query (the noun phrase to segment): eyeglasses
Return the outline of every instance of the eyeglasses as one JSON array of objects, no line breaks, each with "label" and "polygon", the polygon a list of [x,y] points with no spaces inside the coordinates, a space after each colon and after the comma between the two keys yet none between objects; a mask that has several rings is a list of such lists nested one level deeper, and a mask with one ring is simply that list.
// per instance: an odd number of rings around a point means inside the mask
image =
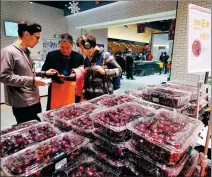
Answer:
[{"label": "eyeglasses", "polygon": [[35,36],[38,41],[40,38],[40,36],[37,36],[33,34],[33,36]]}]

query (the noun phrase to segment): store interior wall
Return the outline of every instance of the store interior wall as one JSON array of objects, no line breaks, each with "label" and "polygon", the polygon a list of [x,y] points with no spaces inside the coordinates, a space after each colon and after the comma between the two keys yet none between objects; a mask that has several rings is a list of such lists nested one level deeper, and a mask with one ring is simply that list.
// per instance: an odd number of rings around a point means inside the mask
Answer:
[{"label": "store interior wall", "polygon": [[[175,36],[174,41],[174,46],[172,62],[171,79],[172,80],[182,80],[182,78],[184,82],[196,85],[198,80],[198,75],[196,74],[187,74],[187,22],[188,10],[188,6],[191,2],[189,2],[179,1],[177,13],[176,26]],[[205,1],[199,2],[192,1],[192,4],[193,4],[207,8],[211,9],[211,5],[210,2]],[[201,80],[205,81],[204,80],[204,78],[205,74],[201,74]]]},{"label": "store interior wall", "polygon": [[112,38],[125,40],[141,42],[148,43],[150,42],[152,33],[158,33],[161,31],[146,27],[145,33],[137,33],[137,25],[135,24],[131,25],[126,25],[127,27],[122,26],[118,26],[110,27],[108,29],[108,38]]},{"label": "store interior wall", "polygon": [[[7,21],[20,22],[27,20],[32,21],[39,23],[42,27],[41,37],[38,44],[32,49],[30,49],[32,58],[38,60],[44,59],[43,54],[43,41],[46,39],[51,40],[55,40],[54,35],[55,34],[67,33],[68,31],[68,25],[67,18],[64,17],[63,10],[39,4],[21,1],[1,1],[1,49],[13,43],[18,38],[14,37],[6,37],[5,35],[4,22],[6,19]],[[49,86],[44,86],[46,87],[39,87],[40,95],[42,96],[47,95],[48,87]],[[4,87],[2,83],[1,84],[1,103],[5,103],[4,96]]]},{"label": "store interior wall", "polygon": [[[87,29],[84,27],[91,25],[100,24],[121,20],[125,20],[125,19],[137,17],[145,15],[149,15],[164,12],[175,10],[176,10],[176,2],[174,1],[164,1],[162,4],[159,0],[157,3],[157,1],[153,3],[148,1],[120,1],[118,2],[112,3],[108,5],[103,6],[99,8],[94,9],[82,12],[78,14],[71,15],[66,17],[68,20],[68,32],[73,35],[74,41],[79,37],[82,32],[82,29]],[[98,33],[94,35],[94,36],[99,34]]]},{"label": "store interior wall", "polygon": [[7,21],[20,22],[27,20],[34,21],[40,24],[42,27],[41,37],[39,43],[32,49],[31,50],[30,48],[33,59],[40,59],[42,58],[43,48],[42,42],[46,39],[54,39],[54,35],[56,34],[67,33],[68,31],[68,23],[67,18],[64,17],[63,11],[64,10],[51,7],[45,5],[41,5],[36,3],[32,3],[25,1],[1,1],[1,48],[2,48],[14,42],[17,38],[11,37],[7,37],[5,36],[4,25],[4,21],[7,20]]}]

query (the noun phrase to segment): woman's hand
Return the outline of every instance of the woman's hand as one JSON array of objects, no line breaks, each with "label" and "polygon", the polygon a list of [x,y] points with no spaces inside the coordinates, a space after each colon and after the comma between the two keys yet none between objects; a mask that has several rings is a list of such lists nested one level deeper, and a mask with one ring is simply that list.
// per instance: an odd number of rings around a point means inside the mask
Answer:
[{"label": "woman's hand", "polygon": [[101,75],[105,75],[105,71],[101,66],[95,65],[97,66],[92,67],[92,71],[93,70],[100,73]]},{"label": "woman's hand", "polygon": [[58,73],[58,71],[54,69],[50,69],[48,70],[44,73],[48,76],[54,75],[54,74]]}]

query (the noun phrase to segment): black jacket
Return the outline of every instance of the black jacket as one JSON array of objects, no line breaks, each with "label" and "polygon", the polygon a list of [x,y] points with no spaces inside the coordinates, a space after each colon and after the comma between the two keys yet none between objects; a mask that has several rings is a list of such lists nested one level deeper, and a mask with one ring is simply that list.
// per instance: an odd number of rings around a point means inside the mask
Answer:
[{"label": "black jacket", "polygon": [[[42,67],[42,71],[46,71],[50,69],[56,69],[59,73],[63,73],[64,67],[66,67],[67,63],[64,62],[64,57],[59,50],[57,50],[48,53],[44,64]],[[74,51],[72,51],[70,55],[70,58],[68,64],[69,65],[68,68],[71,74],[71,70],[74,68],[80,67],[79,66],[84,64],[84,60],[83,55],[80,54]],[[48,94],[47,109],[48,110],[50,109],[51,97],[51,85],[48,90]],[[60,82],[59,78],[55,75],[51,77],[53,81]]]},{"label": "black jacket", "polygon": [[131,54],[127,54],[126,57],[126,68],[133,68],[133,64],[134,64],[133,58]]},{"label": "black jacket", "polygon": [[[59,50],[57,50],[48,53],[44,64],[42,67],[42,71],[47,71],[49,69],[55,69],[60,73],[62,73],[65,65],[64,61],[64,57]],[[80,67],[79,66],[84,64],[84,59],[82,55],[74,51],[72,51],[70,55],[69,69],[72,70],[74,68]]]}]

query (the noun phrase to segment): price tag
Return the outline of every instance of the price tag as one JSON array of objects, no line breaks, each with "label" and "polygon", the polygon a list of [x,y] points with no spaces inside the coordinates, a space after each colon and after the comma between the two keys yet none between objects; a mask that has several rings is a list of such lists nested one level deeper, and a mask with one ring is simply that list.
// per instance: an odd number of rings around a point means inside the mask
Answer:
[{"label": "price tag", "polygon": [[158,104],[159,100],[160,99],[153,97],[152,97],[152,100],[153,102],[157,102]]},{"label": "price tag", "polygon": [[57,170],[67,166],[67,158],[65,158],[55,164],[55,170]]}]

